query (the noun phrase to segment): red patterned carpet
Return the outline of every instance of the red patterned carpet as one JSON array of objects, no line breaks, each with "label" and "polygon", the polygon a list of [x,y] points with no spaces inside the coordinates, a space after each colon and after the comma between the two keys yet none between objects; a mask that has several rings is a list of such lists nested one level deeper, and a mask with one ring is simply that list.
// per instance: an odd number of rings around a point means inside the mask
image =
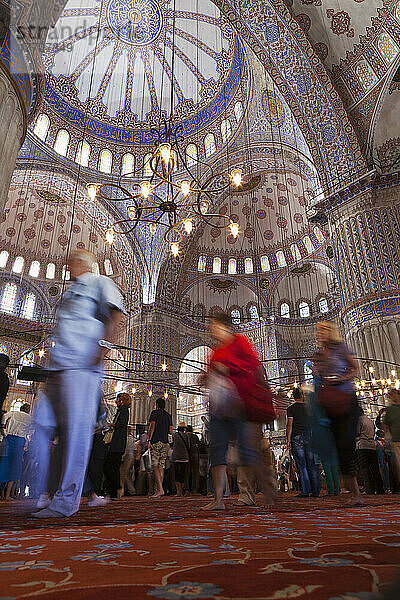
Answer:
[{"label": "red patterned carpet", "polygon": [[155,501],[140,497],[111,503],[107,508],[93,510],[83,507],[78,516],[68,520],[38,521],[27,516],[28,505],[22,502],[0,503],[0,600],[7,600],[36,597],[58,600],[93,599],[172,600],[195,599],[276,600],[294,598],[309,600],[370,600],[396,576],[400,563],[400,497],[368,498],[363,508],[342,508],[336,499],[304,500],[284,496],[273,512],[262,508],[234,508],[229,500],[226,513],[204,513],[199,509],[207,500],[200,498],[165,498]]}]

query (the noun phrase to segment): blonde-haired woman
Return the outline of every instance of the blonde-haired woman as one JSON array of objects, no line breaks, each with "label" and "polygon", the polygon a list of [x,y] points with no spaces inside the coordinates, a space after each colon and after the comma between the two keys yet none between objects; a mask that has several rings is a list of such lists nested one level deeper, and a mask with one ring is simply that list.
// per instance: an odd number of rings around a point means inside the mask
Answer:
[{"label": "blonde-haired woman", "polygon": [[351,351],[344,342],[337,325],[331,322],[318,322],[316,331],[319,349],[314,358],[314,373],[317,385],[317,398],[325,410],[330,421],[339,461],[339,465],[347,487],[351,493],[350,504],[356,505],[363,504],[356,478],[356,438],[359,410],[354,385],[354,379],[359,373],[358,365]]}]

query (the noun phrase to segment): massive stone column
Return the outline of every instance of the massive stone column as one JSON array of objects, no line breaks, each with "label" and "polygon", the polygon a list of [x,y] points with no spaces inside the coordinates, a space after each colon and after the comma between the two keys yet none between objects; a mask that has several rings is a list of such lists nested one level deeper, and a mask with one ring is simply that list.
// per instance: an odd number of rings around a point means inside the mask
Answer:
[{"label": "massive stone column", "polygon": [[380,180],[375,176],[369,176],[325,201],[323,207],[328,212],[330,231],[335,250],[338,275],[342,290],[342,318],[348,341],[353,343],[356,354],[372,360],[377,374],[386,375],[394,367],[377,362],[376,359],[400,363],[400,183],[393,180]]}]

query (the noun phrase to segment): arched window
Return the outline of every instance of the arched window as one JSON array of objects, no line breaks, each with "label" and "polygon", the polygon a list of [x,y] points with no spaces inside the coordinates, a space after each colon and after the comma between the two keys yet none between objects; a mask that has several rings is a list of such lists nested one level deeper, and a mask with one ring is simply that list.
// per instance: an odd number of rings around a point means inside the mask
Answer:
[{"label": "arched window", "polygon": [[29,273],[30,276],[36,278],[39,276],[40,270],[40,262],[38,261],[33,261],[30,266]]},{"label": "arched window", "polygon": [[313,375],[312,368],[311,364],[309,362],[305,362],[304,365],[303,369],[305,380],[309,380],[312,379]]},{"label": "arched window", "polygon": [[227,119],[222,121],[221,126],[221,133],[223,142],[227,142],[230,137],[232,133],[231,122]]},{"label": "arched window", "polygon": [[204,256],[200,256],[198,260],[198,271],[201,272],[205,272],[206,268],[206,257]]},{"label": "arched window", "polygon": [[248,257],[249,258],[245,258],[245,263],[244,261],[245,268],[245,272],[246,274],[250,274],[253,273],[253,262],[252,258]]},{"label": "arched window", "polygon": [[320,243],[324,243],[325,242],[325,238],[321,230],[317,227],[316,226],[313,230],[315,235],[317,239]]},{"label": "arched window", "polygon": [[103,149],[100,154],[99,157],[99,170],[104,173],[111,173],[112,167],[112,163],[113,157],[111,151],[107,149]]},{"label": "arched window", "polygon": [[280,304],[280,315],[282,318],[286,318],[289,319],[290,317],[290,308],[288,303],[284,302]]},{"label": "arched window", "polygon": [[213,273],[220,274],[221,272],[221,258],[219,257],[214,257],[213,262]]},{"label": "arched window", "polygon": [[104,270],[107,276],[109,276],[113,275],[113,268],[110,260],[109,259],[105,259],[104,264]]},{"label": "arched window", "polygon": [[133,176],[133,174],[135,166],[135,159],[134,155],[130,153],[125,153],[122,158],[122,162],[121,175],[126,175]]},{"label": "arched window", "polygon": [[28,293],[25,298],[22,314],[23,318],[31,320],[33,319],[34,311],[36,302],[36,298],[35,294],[31,293]]},{"label": "arched window", "polygon": [[[25,366],[32,366],[34,362],[34,353],[35,352],[31,351],[23,355],[19,362],[19,365],[20,369]],[[24,380],[19,380],[17,377],[16,383],[19,385],[29,386],[31,382]]]},{"label": "arched window", "polygon": [[70,272],[71,271],[67,270],[67,265],[63,265],[62,270],[62,281],[69,281],[70,279]]},{"label": "arched window", "polygon": [[11,403],[10,408],[10,412],[16,412],[20,411],[21,406],[23,405],[24,401],[22,398],[15,398]]},{"label": "arched window", "polygon": [[320,313],[325,313],[329,312],[329,308],[327,299],[326,297],[322,297],[321,299],[320,297],[318,304]]},{"label": "arched window", "polygon": [[239,309],[234,309],[231,311],[231,315],[232,323],[235,324],[240,324],[241,322],[241,314]]},{"label": "arched window", "polygon": [[234,111],[237,122],[239,122],[241,119],[243,115],[243,105],[241,101],[237,101],[234,107]]},{"label": "arched window", "polygon": [[46,278],[49,279],[54,279],[55,277],[55,265],[54,263],[50,263],[47,265],[46,272]]},{"label": "arched window", "polygon": [[16,284],[12,283],[7,283],[4,288],[1,303],[0,308],[2,312],[11,313],[13,312],[16,298],[17,294],[17,288]]},{"label": "arched window", "polygon": [[292,244],[291,247],[291,252],[293,257],[295,261],[301,260],[301,254],[297,244]]},{"label": "arched window", "polygon": [[208,157],[215,153],[216,151],[216,145],[215,138],[214,134],[210,133],[205,136],[204,140],[204,144],[205,156]]},{"label": "arched window", "polygon": [[286,267],[287,265],[286,258],[283,251],[278,251],[276,254],[277,261],[278,267]]},{"label": "arched window", "polygon": [[146,177],[152,177],[153,173],[151,168],[150,163],[152,157],[152,153],[149,153],[144,156],[143,163],[143,176]]},{"label": "arched window", "polygon": [[228,262],[228,273],[231,274],[236,274],[237,272],[237,262],[235,258],[230,258]]},{"label": "arched window", "polygon": [[21,256],[19,256],[15,258],[12,269],[13,272],[18,274],[22,273],[24,266],[24,258]]},{"label": "arched window", "polygon": [[9,256],[9,252],[4,250],[0,252],[0,268],[5,268],[7,264]]},{"label": "arched window", "polygon": [[97,262],[93,262],[95,263],[92,263],[92,273],[97,276],[101,275],[100,274],[99,265]]},{"label": "arched window", "polygon": [[198,153],[197,146],[194,144],[189,144],[186,148],[186,162],[188,167],[194,166],[197,162],[198,157]]},{"label": "arched window", "polygon": [[70,135],[69,135],[68,131],[64,130],[65,129],[60,129],[57,134],[56,139],[54,145],[54,150],[59,154],[63,156],[66,156],[70,139]]},{"label": "arched window", "polygon": [[250,305],[249,307],[249,311],[250,319],[253,320],[259,320],[259,315],[258,310],[256,305]]},{"label": "arched window", "polygon": [[270,264],[269,260],[267,256],[262,256],[260,260],[261,264],[261,268],[263,272],[271,271],[270,270]]},{"label": "arched window", "polygon": [[35,125],[34,129],[34,133],[37,137],[43,141],[46,139],[50,123],[49,117],[45,114],[41,114],[38,118]]},{"label": "arched window", "polygon": [[314,247],[309,236],[305,236],[303,240],[305,246],[308,253],[310,254],[314,252]]},{"label": "arched window", "polygon": [[84,141],[79,142],[77,150],[75,159],[77,163],[84,167],[88,167],[89,163],[90,154],[91,148],[89,144],[86,140],[82,140]]},{"label": "arched window", "polygon": [[309,317],[310,315],[310,307],[308,303],[304,301],[303,301],[299,303],[299,313],[300,317],[305,318]]}]

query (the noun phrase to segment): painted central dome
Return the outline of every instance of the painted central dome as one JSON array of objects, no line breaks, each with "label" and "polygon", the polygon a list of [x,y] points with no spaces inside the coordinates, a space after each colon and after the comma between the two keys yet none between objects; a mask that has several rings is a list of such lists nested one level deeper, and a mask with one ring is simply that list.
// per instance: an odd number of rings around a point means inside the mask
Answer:
[{"label": "painted central dome", "polygon": [[157,139],[157,130],[165,117],[169,116],[172,102],[174,118],[181,123],[183,135],[190,135],[203,128],[224,111],[238,89],[244,66],[244,53],[242,45],[229,24],[211,0],[176,0],[69,0],[53,32],[48,36],[44,57],[47,74],[46,101],[52,111],[64,120],[92,135],[115,143],[130,144],[151,143]]}]

